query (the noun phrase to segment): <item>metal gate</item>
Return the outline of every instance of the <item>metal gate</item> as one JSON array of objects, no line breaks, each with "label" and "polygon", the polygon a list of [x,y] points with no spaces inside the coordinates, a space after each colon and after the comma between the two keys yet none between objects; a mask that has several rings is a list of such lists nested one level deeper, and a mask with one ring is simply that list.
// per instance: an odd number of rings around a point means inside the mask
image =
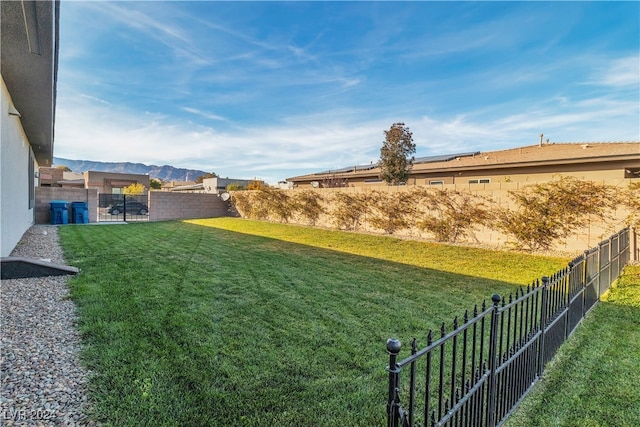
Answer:
[{"label": "metal gate", "polygon": [[103,194],[98,194],[98,222],[118,222],[149,221],[148,195]]}]

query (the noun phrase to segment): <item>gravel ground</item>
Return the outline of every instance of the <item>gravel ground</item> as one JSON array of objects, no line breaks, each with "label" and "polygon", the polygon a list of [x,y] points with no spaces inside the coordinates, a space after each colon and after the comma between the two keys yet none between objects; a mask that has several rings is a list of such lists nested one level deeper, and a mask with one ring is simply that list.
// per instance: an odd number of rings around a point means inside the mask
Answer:
[{"label": "gravel ground", "polygon": [[[88,372],[80,365],[78,358],[80,338],[76,328],[75,304],[69,299],[67,276],[49,276],[51,277],[8,280],[2,280],[0,291],[0,310],[1,344],[0,360],[2,380],[0,392],[0,424],[8,426],[95,426],[94,422],[88,420],[86,415],[89,405],[86,392]],[[58,242],[57,226],[35,225],[27,231],[13,252],[12,256],[26,256],[64,263],[63,254]]]}]

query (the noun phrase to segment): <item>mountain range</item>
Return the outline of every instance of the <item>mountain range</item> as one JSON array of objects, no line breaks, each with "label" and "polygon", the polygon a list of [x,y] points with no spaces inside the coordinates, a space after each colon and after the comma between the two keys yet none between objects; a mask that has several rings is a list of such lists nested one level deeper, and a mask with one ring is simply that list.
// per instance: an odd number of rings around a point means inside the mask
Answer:
[{"label": "mountain range", "polygon": [[162,181],[193,181],[200,176],[205,175],[205,171],[180,168],[176,168],[168,165],[159,166],[153,165],[146,165],[141,163],[121,162],[103,162],[83,160],[74,160],[54,157],[53,166],[66,166],[74,172],[82,173],[86,171],[111,172],[118,173],[143,174],[147,174],[152,178],[158,179]]}]

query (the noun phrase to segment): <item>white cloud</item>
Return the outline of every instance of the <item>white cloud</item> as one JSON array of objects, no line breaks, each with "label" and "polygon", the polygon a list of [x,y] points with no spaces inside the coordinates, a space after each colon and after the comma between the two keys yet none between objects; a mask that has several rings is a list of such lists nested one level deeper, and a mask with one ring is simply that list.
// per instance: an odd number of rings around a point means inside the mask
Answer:
[{"label": "white cloud", "polygon": [[640,84],[640,57],[638,55],[612,60],[603,60],[604,66],[597,67],[597,71],[593,79],[587,83],[595,85],[600,85],[619,88],[624,87],[634,87],[638,88]]},{"label": "white cloud", "polygon": [[187,107],[181,107],[181,110],[194,114],[213,120],[219,120],[223,121],[227,120],[224,117],[214,114],[202,111],[195,108]]},{"label": "white cloud", "polygon": [[336,168],[346,164],[363,163],[363,153],[378,145],[382,128],[377,124],[346,125],[338,121],[328,122],[322,125],[299,118],[295,127],[287,124],[224,130],[207,127],[191,122],[180,122],[164,115],[149,113],[142,115],[114,106],[107,106],[93,99],[76,97],[71,104],[67,98],[60,100],[57,111],[55,156],[76,159],[120,162],[127,161],[192,168],[216,172],[223,176],[246,177],[259,177],[274,182],[295,174],[303,173],[303,169]]}]

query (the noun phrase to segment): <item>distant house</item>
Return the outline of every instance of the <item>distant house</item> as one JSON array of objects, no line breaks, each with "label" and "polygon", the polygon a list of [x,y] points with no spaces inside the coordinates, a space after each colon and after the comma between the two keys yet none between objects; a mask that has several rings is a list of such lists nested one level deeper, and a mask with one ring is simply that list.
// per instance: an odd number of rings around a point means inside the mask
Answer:
[{"label": "distant house", "polygon": [[98,189],[98,193],[107,194],[122,194],[124,189],[130,185],[138,183],[143,185],[148,192],[150,185],[150,180],[149,175],[143,174],[133,174],[109,172],[88,171],[83,173],[84,179],[84,187],[89,189],[94,188]]},{"label": "distant house", "polygon": [[194,184],[177,185],[172,187],[167,190],[169,191],[174,192],[178,192],[201,193],[206,193],[205,189],[204,188],[203,183],[192,183]]},{"label": "distant house", "polygon": [[[53,167],[40,167],[39,170],[39,185],[42,187],[59,187],[61,186],[60,182],[64,180],[64,172],[62,169]],[[82,184],[84,187],[84,179]]]},{"label": "distant house", "polygon": [[[461,153],[457,154],[416,158],[406,185],[439,186],[446,184],[467,185],[471,188],[507,182],[534,182],[547,181],[559,176],[572,176],[580,179],[607,182],[613,185],[620,185],[632,179],[640,179],[640,142],[602,143],[548,143],[497,151]],[[326,171],[288,178],[297,188],[322,187],[323,183],[341,181],[353,187],[387,185],[379,178],[380,168],[375,164]]]},{"label": "distant house", "polygon": [[198,184],[194,181],[167,181],[162,183],[161,188],[162,191],[182,191],[179,189],[188,188],[196,188],[203,191],[202,183]]},{"label": "distant house", "polygon": [[39,187],[53,187],[76,188],[85,188],[85,182],[83,174],[79,173],[65,171],[60,168],[49,168],[41,167],[39,170]]},{"label": "distant house", "polygon": [[[252,182],[256,180],[235,179],[215,177],[213,178],[207,178],[203,180],[203,183],[205,191],[211,193],[217,193],[224,192],[228,186],[233,185],[238,187],[245,188]],[[261,183],[263,181],[258,181]]]},{"label": "distant house", "polygon": [[203,193],[208,193],[219,194],[227,190],[228,187],[235,185],[236,189],[245,188],[252,182],[258,182],[264,184],[263,181],[214,177],[215,178],[205,178],[202,183],[188,182],[181,182],[175,181],[163,184],[162,189],[164,191],[180,192]]},{"label": "distant house", "polygon": [[0,50],[1,54],[0,129],[0,255],[4,257],[9,255],[24,233],[35,221],[35,190],[39,174],[38,168],[51,166],[53,159],[54,131],[58,59],[59,1],[1,1]]}]

